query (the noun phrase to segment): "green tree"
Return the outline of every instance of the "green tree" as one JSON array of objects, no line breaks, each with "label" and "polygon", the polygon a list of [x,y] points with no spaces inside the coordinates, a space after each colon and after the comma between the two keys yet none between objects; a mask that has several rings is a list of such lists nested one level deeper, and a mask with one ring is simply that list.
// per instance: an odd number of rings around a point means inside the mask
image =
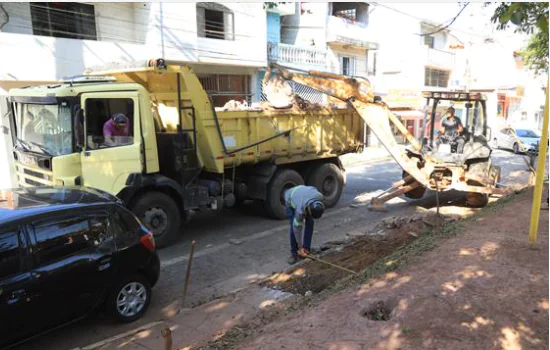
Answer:
[{"label": "green tree", "polygon": [[524,33],[530,35],[527,46],[523,49],[522,54],[527,67],[533,70],[537,74],[548,74],[549,38],[549,29],[548,25],[549,19],[549,2],[526,2],[522,3],[518,2],[506,2],[499,5],[496,9],[491,19],[493,23],[497,23],[497,30],[503,30],[507,28],[512,24],[516,26],[515,32]]}]

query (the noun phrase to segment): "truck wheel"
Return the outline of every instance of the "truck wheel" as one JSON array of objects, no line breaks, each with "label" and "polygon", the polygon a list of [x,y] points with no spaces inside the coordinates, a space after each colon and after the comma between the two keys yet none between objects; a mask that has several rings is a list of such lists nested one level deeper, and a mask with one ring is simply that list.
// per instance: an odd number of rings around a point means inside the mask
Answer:
[{"label": "truck wheel", "polygon": [[276,172],[268,187],[267,196],[264,206],[269,216],[275,219],[285,219],[287,216],[285,207],[284,194],[286,190],[298,185],[304,185],[304,181],[299,173],[290,169],[283,169]]},{"label": "truck wheel", "polygon": [[181,217],[177,205],[171,197],[161,192],[147,192],[138,198],[132,207],[132,210],[140,220],[153,234],[155,239],[155,243],[158,248],[169,246],[176,242],[179,237],[179,232]]},{"label": "truck wheel", "polygon": [[[426,189],[424,186],[420,186],[408,192],[404,193],[404,196],[411,199],[421,199],[424,195],[426,191]],[[403,171],[402,176],[403,179],[409,175],[407,172]]]},{"label": "truck wheel", "polygon": [[340,169],[335,164],[329,163],[324,163],[313,168],[308,178],[307,183],[310,186],[316,187],[324,196],[323,202],[326,208],[330,208],[335,206],[339,200],[343,190],[344,184],[344,177]]}]

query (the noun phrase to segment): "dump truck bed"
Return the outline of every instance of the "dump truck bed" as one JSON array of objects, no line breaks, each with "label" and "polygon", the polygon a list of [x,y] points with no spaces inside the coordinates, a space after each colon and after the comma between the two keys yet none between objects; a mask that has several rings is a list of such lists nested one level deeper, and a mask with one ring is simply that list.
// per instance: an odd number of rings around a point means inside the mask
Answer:
[{"label": "dump truck bed", "polygon": [[[120,82],[132,82],[141,84],[150,92],[154,116],[161,125],[160,133],[176,133],[180,117],[182,121],[182,129],[191,129],[195,126],[200,166],[209,172],[222,173],[225,168],[271,160],[278,164],[282,164],[333,157],[346,153],[357,151],[362,145],[363,122],[353,109],[326,108],[317,106],[303,109],[296,106],[288,109],[279,109],[269,108],[216,112],[198,78],[189,66],[182,65],[169,65],[164,69],[149,68],[93,72],[93,74],[113,76]],[[182,111],[180,116],[178,109]]]}]

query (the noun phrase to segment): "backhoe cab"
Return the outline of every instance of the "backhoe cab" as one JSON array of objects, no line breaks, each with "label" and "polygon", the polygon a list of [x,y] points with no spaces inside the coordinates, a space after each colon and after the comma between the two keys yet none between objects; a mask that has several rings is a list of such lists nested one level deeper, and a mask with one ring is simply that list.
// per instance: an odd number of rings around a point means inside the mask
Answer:
[{"label": "backhoe cab", "polygon": [[[403,194],[407,197],[417,199],[422,198],[427,188],[439,191],[455,190],[467,192],[467,205],[476,207],[487,205],[488,195],[502,192],[496,187],[500,174],[500,169],[492,165],[490,159],[491,149],[488,144],[488,131],[485,108],[485,98],[480,94],[457,92],[426,92],[424,96],[433,104],[431,116],[424,119],[423,135],[427,135],[421,143],[412,135],[384,103],[375,98],[372,86],[367,79],[358,77],[348,77],[335,74],[316,71],[298,71],[273,64],[267,72],[265,81],[269,82],[274,72],[276,76],[304,85],[338,99],[347,103],[357,112],[403,170],[403,178],[379,196],[371,200],[371,210],[386,210],[385,202]],[[437,105],[443,100],[466,104],[465,129],[467,136],[463,152],[459,154],[448,149],[434,149],[434,138],[436,129],[435,120]],[[405,138],[410,144],[405,150],[397,143],[390,122]]]}]

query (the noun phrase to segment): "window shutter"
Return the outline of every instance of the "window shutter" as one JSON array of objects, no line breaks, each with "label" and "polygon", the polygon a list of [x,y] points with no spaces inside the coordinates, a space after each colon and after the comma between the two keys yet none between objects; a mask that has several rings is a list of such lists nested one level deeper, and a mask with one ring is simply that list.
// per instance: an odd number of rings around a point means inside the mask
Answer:
[{"label": "window shutter", "polygon": [[197,6],[196,8],[197,24],[197,33],[198,37],[205,37],[205,9],[206,8]]}]

